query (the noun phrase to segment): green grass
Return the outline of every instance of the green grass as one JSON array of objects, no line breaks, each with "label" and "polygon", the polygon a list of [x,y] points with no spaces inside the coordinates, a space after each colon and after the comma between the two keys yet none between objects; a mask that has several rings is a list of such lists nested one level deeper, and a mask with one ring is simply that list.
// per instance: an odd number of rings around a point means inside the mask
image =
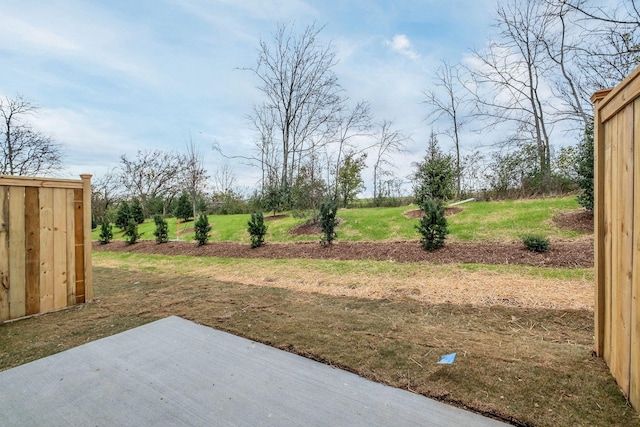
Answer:
[{"label": "green grass", "polygon": [[[303,271],[313,275],[351,275],[374,276],[385,275],[400,280],[409,277],[421,276],[426,277],[441,272],[454,273],[458,270],[473,272],[489,272],[499,274],[510,274],[537,279],[574,280],[583,280],[594,281],[593,268],[555,268],[518,265],[459,264],[402,263],[368,260],[352,260],[346,261],[307,259],[281,259],[257,258],[250,261],[252,268],[263,271],[282,268]],[[173,273],[190,273],[196,268],[223,266],[234,269],[246,269],[248,260],[239,258],[198,257],[183,255],[169,257],[162,255],[122,252],[101,252],[93,252],[93,258],[96,263],[113,263],[126,270],[134,267],[160,271],[170,268]]]},{"label": "green grass", "polygon": [[580,209],[575,196],[565,196],[567,197],[536,199],[495,201],[470,203],[463,205],[464,211],[449,218],[450,235],[457,239],[470,241],[489,240],[520,240],[521,236],[527,234],[539,234],[553,238],[574,238],[580,236],[580,232],[561,230],[552,224],[553,215],[560,211]]},{"label": "green grass", "polygon": [[[553,215],[560,211],[580,209],[575,196],[553,198],[480,202],[472,202],[462,205],[463,211],[448,218],[450,232],[449,239],[456,241],[519,241],[524,234],[539,234],[554,239],[569,239],[578,237],[585,234],[558,228],[552,222]],[[405,217],[402,213],[417,209],[416,205],[392,208],[340,209],[337,216],[342,222],[337,229],[339,241],[372,241],[415,240],[419,238],[415,226],[418,220]],[[246,230],[250,214],[241,215],[209,215],[209,221],[212,226],[211,241],[249,242],[249,236]],[[289,216],[273,220],[265,217],[268,228],[266,242],[317,241],[320,235],[295,236],[290,233],[291,228],[304,223],[306,219]],[[138,227],[143,239],[152,241],[155,226],[152,220],[148,220]],[[194,231],[183,232],[193,227],[193,221],[181,223],[180,240],[194,241]],[[175,218],[168,218],[170,240],[176,238],[177,224]],[[114,229],[114,239],[122,239],[122,233]],[[99,228],[92,233],[93,240],[98,240]]]}]

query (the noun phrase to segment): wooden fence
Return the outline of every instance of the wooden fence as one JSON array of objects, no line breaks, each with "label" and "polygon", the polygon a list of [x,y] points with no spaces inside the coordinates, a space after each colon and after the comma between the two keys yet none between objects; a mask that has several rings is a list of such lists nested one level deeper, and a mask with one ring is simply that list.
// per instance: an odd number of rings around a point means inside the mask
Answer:
[{"label": "wooden fence", "polygon": [[0,176],[0,322],[21,317],[57,310],[90,300],[93,292],[91,253],[91,175],[81,175],[82,180],[70,180]]},{"label": "wooden fence", "polygon": [[613,90],[599,91],[592,97],[595,107],[594,149],[595,159],[595,180],[594,195],[596,296],[595,301],[595,348],[598,355],[604,358],[622,391],[636,409],[640,409],[640,182],[640,66]]}]

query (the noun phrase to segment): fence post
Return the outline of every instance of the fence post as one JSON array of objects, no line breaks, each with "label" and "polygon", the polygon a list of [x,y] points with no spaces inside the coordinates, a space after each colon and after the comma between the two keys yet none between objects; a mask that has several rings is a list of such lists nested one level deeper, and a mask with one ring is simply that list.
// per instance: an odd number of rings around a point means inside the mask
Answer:
[{"label": "fence post", "polygon": [[92,251],[91,228],[92,223],[91,202],[91,174],[82,174],[80,175],[83,185],[83,198],[84,246],[84,256],[85,276],[84,280],[85,290],[85,302],[89,302],[93,297],[92,259]]}]

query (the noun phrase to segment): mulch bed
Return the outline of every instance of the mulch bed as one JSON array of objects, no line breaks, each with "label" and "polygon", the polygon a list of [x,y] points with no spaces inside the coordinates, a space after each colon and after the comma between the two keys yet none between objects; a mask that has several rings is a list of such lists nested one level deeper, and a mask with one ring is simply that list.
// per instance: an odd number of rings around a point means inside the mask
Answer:
[{"label": "mulch bed", "polygon": [[591,238],[576,241],[552,242],[550,251],[546,253],[535,253],[527,250],[520,242],[468,243],[449,242],[445,247],[431,253],[423,250],[418,241],[388,242],[337,242],[326,248],[315,242],[291,243],[267,243],[259,248],[251,249],[249,243],[213,242],[199,247],[196,243],[176,242],[158,244],[153,241],[140,241],[132,245],[127,245],[121,241],[115,241],[105,245],[94,242],[93,250],[170,255],[183,255],[240,258],[307,259],[356,260],[369,260],[403,262],[456,263],[474,263],[507,265],[512,264],[551,267],[585,268],[593,266],[594,249]]}]

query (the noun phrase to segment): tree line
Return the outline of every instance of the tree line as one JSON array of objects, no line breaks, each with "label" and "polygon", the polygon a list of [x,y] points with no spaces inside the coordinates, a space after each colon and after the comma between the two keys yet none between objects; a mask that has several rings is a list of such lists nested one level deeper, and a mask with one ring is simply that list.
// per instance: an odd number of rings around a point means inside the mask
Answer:
[{"label": "tree line", "polygon": [[[259,42],[256,65],[244,69],[256,77],[262,100],[253,105],[249,119],[256,136],[252,152],[241,158],[260,169],[260,179],[254,192],[239,192],[233,171],[226,165],[210,177],[204,167],[203,154],[191,141],[183,153],[141,149],[133,156],[121,155],[119,167],[94,180],[94,215],[101,220],[123,200],[138,200],[145,216],[174,213],[181,195],[189,199],[192,214],[217,209],[228,212],[259,210],[276,212],[285,209],[310,213],[316,220],[321,203],[328,198],[345,207],[353,203],[364,188],[362,172],[369,163],[373,172],[372,205],[380,205],[405,195],[404,184],[410,181],[415,199],[420,201],[426,188],[433,188],[434,171],[427,168],[436,167],[454,184],[446,191],[448,199],[485,193],[495,196],[530,195],[589,187],[592,176],[593,115],[589,98],[595,90],[615,86],[638,65],[640,14],[635,0],[625,0],[604,5],[592,0],[501,0],[497,6],[492,35],[483,48],[474,51],[459,63],[444,62],[430,77],[430,84],[423,90],[425,115],[432,131],[422,160],[413,165],[414,170],[410,177],[397,176],[397,158],[411,138],[389,120],[374,123],[370,105],[366,100],[351,101],[334,71],[339,53],[331,42],[323,43],[324,26],[310,25],[298,32],[295,24],[279,24],[273,34]],[[35,112],[35,106],[19,96],[0,100],[0,112],[3,118],[1,174],[49,174],[61,166],[61,145],[30,127],[27,119]],[[438,139],[450,140],[454,149],[449,153],[443,153]],[[577,146],[559,147],[558,140],[575,139]],[[221,146],[213,147],[224,156]]]}]

